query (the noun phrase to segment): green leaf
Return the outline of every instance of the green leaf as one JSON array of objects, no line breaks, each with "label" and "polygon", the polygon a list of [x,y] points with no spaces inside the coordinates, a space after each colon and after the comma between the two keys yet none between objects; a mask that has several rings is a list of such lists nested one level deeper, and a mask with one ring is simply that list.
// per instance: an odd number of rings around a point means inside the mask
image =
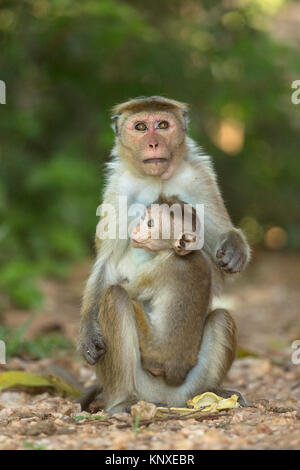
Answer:
[{"label": "green leaf", "polygon": [[25,441],[24,443],[24,447],[28,448],[26,449],[35,450],[46,450],[46,447],[33,442]]},{"label": "green leaf", "polygon": [[259,355],[258,354],[248,350],[242,348],[238,348],[236,356],[237,356],[237,358],[254,357],[259,357]]},{"label": "green leaf", "polygon": [[54,375],[50,375],[46,377],[50,383],[52,387],[54,387],[56,391],[60,394],[64,396],[70,396],[76,399],[80,397],[82,393],[81,390],[80,390],[59,377]]}]

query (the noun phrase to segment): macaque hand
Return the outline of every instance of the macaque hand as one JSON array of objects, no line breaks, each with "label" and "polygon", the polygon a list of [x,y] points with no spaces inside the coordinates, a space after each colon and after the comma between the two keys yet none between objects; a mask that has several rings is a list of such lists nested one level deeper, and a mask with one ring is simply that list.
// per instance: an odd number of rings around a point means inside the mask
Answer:
[{"label": "macaque hand", "polygon": [[216,254],[216,261],[218,266],[223,270],[228,273],[236,273],[242,271],[246,266],[249,260],[250,256],[250,250],[245,238],[242,233],[238,231],[232,230],[225,235],[217,249]]},{"label": "macaque hand", "polygon": [[84,328],[81,332],[81,337],[80,341],[78,345],[78,349],[86,361],[91,365],[95,365],[104,355],[106,351],[106,345],[101,333],[100,329],[96,322],[92,324],[94,325],[89,324],[89,328]]},{"label": "macaque hand", "polygon": [[189,248],[191,244],[195,243],[196,239],[195,235],[191,233],[187,232],[183,233],[182,233],[180,237],[175,241],[174,245],[174,249],[177,254],[181,256],[184,256],[190,253],[192,251]]}]

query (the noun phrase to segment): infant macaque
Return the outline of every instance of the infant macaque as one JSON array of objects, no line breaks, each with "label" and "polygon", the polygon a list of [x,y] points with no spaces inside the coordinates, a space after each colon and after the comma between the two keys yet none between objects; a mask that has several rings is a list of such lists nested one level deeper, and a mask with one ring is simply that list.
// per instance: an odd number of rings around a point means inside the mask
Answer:
[{"label": "infant macaque", "polygon": [[122,284],[134,302],[136,318],[139,328],[139,342],[143,368],[154,375],[163,376],[169,385],[179,385],[183,383],[188,372],[197,362],[202,336],[204,323],[209,311],[211,296],[211,263],[207,256],[197,248],[199,244],[199,220],[193,207],[175,198],[161,198],[147,208],[137,227],[131,232],[131,243],[133,247],[142,249],[152,252],[153,256],[145,261],[136,279]]}]

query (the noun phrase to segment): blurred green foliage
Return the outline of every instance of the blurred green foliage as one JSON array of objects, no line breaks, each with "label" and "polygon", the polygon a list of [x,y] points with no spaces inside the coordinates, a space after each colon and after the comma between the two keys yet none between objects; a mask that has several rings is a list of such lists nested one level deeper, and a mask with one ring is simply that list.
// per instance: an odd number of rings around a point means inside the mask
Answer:
[{"label": "blurred green foliage", "polygon": [[[41,275],[63,276],[67,273],[71,261],[87,256],[93,244],[97,209],[103,183],[103,163],[107,160],[113,140],[108,111],[115,103],[137,95],[160,94],[191,103],[191,135],[213,156],[226,203],[234,221],[243,225],[253,243],[262,243],[264,234],[270,226],[281,226],[287,234],[287,243],[290,248],[299,248],[300,217],[299,212],[299,107],[291,104],[291,82],[300,77],[299,53],[296,49],[278,42],[266,29],[283,0],[223,1],[172,0],[144,2],[131,0],[2,0],[0,8],[0,79],[5,81],[7,88],[7,104],[0,107],[0,289],[8,293],[17,304],[24,307],[40,306],[41,296],[34,282]],[[238,140],[238,148],[232,153],[218,136],[222,128],[228,131],[227,123],[233,123],[233,140]]]},{"label": "blurred green foliage", "polygon": [[68,338],[60,334],[52,333],[38,335],[33,339],[23,338],[34,317],[30,317],[23,325],[16,329],[5,326],[0,326],[0,338],[7,345],[6,352],[6,359],[8,360],[15,356],[26,356],[35,359],[50,357],[54,355],[59,356],[60,352],[68,350],[75,350]]}]

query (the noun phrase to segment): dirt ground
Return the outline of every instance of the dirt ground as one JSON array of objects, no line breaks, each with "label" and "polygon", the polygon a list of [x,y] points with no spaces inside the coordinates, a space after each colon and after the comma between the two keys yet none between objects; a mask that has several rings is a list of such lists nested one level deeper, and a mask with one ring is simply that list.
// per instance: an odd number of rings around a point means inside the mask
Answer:
[{"label": "dirt ground", "polygon": [[[295,254],[277,253],[256,253],[248,270],[234,282],[227,283],[224,296],[217,302],[234,313],[239,332],[239,357],[235,362],[226,381],[225,386],[239,389],[247,398],[251,406],[192,418],[152,419],[143,420],[138,424],[127,412],[109,418],[100,411],[92,414],[80,411],[80,407],[71,400],[46,393],[32,395],[23,391],[9,390],[0,392],[0,449],[300,449],[300,365],[292,362],[292,342],[300,338],[299,306],[300,302],[300,256]],[[75,341],[77,330],[81,292],[89,269],[89,262],[76,267],[68,281],[62,282],[46,280],[40,283],[46,297],[46,304],[27,332],[27,336],[34,336],[37,332],[60,331]],[[14,358],[0,368],[0,372],[15,369],[44,373],[51,363],[58,363],[70,372],[85,386],[94,381],[94,370],[78,358],[73,359],[67,352],[63,358],[45,359],[37,361]],[[28,317],[28,313],[14,309],[8,304],[3,320],[6,325],[19,326]]]}]

